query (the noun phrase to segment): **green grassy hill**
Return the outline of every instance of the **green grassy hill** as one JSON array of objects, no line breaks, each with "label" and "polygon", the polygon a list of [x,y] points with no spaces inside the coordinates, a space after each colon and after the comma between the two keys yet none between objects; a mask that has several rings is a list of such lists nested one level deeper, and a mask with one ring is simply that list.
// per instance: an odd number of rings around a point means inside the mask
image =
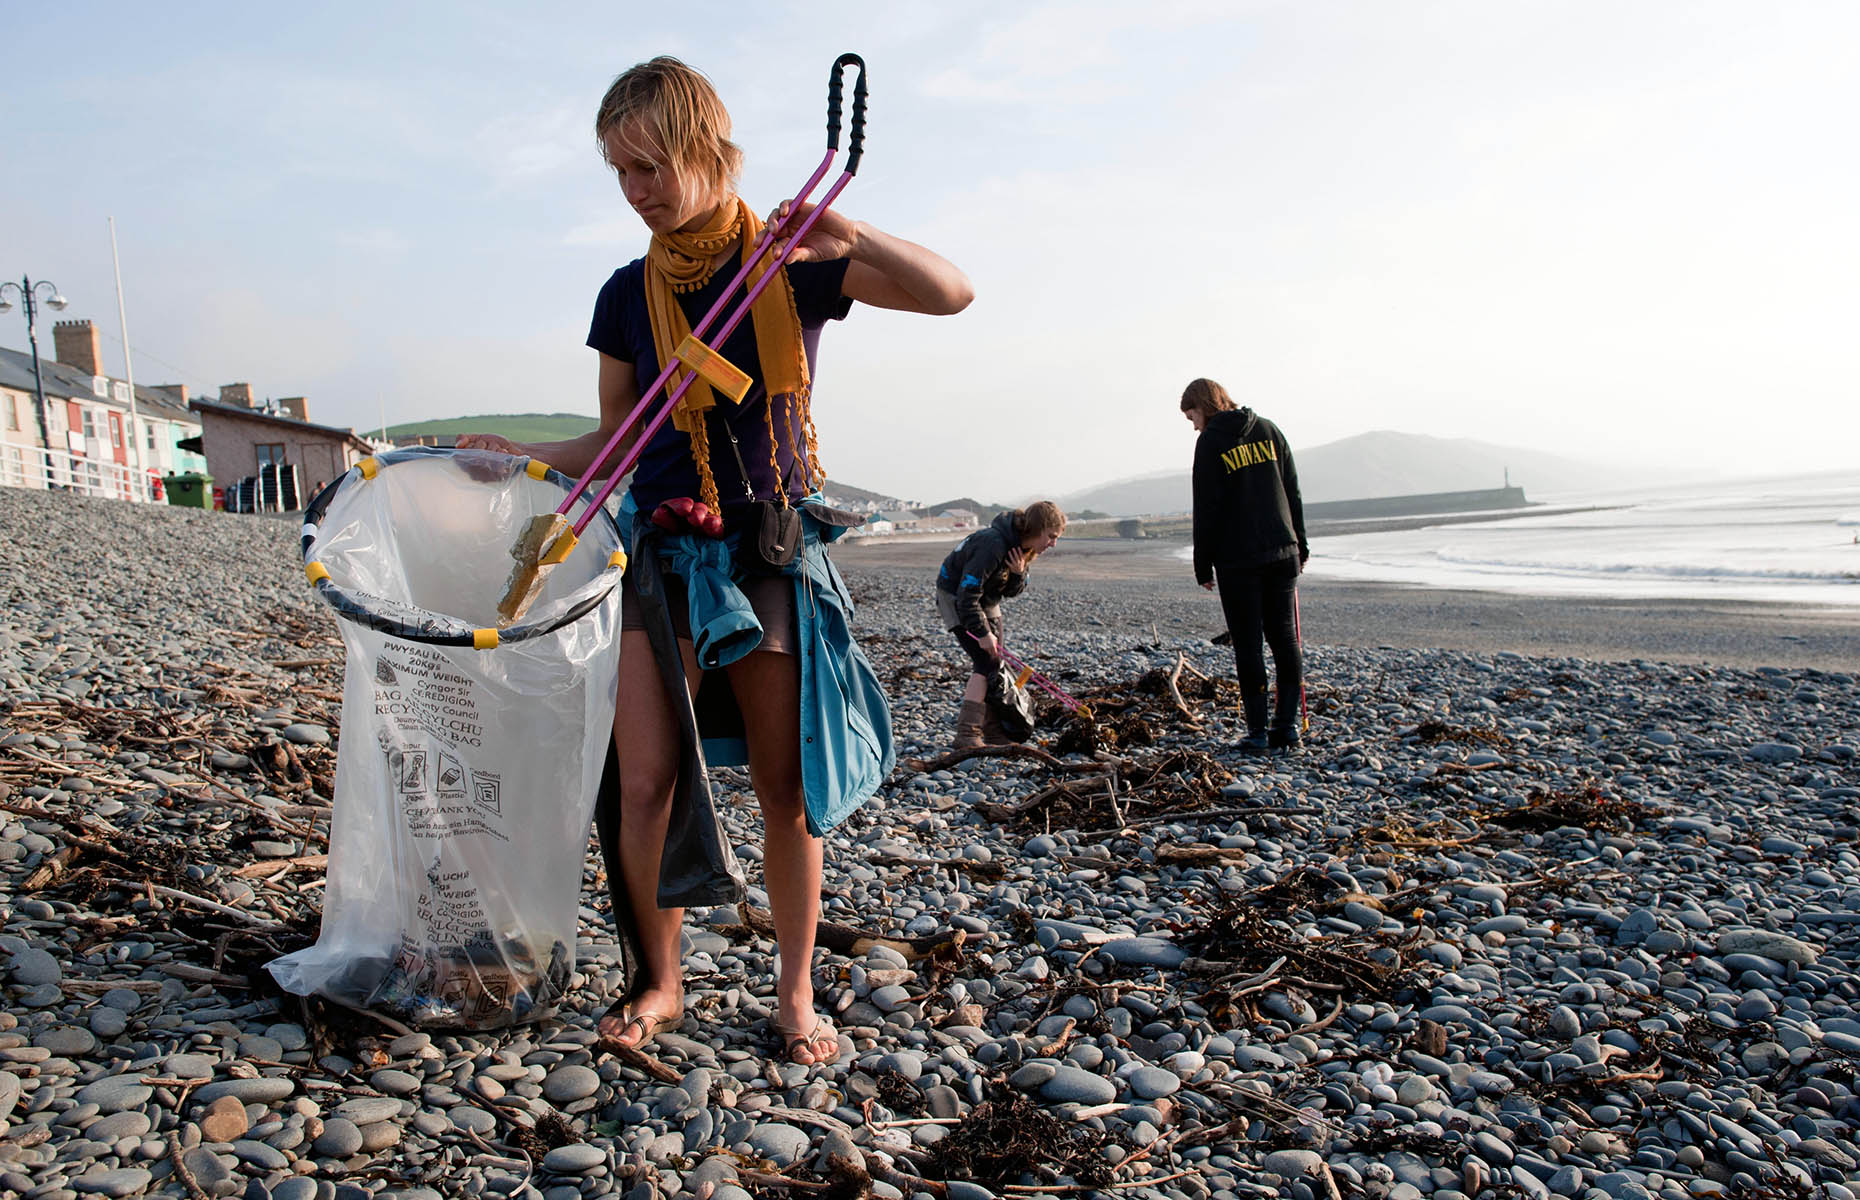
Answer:
[{"label": "green grassy hill", "polygon": [[[456,435],[466,433],[494,433],[521,443],[560,441],[580,435],[599,427],[595,417],[564,413],[527,413],[523,414],[492,414],[411,422],[387,427],[389,439],[425,435]],[[841,502],[862,501],[896,505],[892,497],[832,480],[826,486],[827,495]],[[989,514],[1000,509],[988,506]]]},{"label": "green grassy hill", "polygon": [[387,431],[389,438],[470,433],[494,433],[519,442],[559,441],[580,435],[596,428],[599,424],[595,417],[564,413],[528,413],[524,414],[499,414],[431,420],[390,426]]}]

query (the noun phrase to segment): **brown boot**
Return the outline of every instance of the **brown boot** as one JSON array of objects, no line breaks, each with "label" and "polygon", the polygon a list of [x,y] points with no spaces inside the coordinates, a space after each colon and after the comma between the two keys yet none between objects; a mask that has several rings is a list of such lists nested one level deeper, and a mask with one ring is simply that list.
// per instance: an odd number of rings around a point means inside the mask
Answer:
[{"label": "brown boot", "polygon": [[952,747],[957,751],[977,748],[984,745],[983,725],[985,718],[985,705],[981,702],[964,699],[961,704],[956,720],[956,736]]}]

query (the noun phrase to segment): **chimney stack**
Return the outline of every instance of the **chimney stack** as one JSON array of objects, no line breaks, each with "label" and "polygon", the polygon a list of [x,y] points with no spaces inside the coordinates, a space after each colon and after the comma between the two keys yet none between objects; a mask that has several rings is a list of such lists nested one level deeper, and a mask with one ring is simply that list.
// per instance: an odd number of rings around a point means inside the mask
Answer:
[{"label": "chimney stack", "polygon": [[299,396],[278,398],[275,402],[279,410],[285,415],[302,422],[308,422],[306,397]]},{"label": "chimney stack", "polygon": [[155,385],[152,390],[177,403],[179,407],[186,409],[188,402],[188,392],[185,384]]},{"label": "chimney stack", "polygon": [[100,335],[93,322],[87,319],[56,321],[54,328],[55,354],[57,361],[93,376],[102,375],[101,362]]},{"label": "chimney stack", "polygon": [[219,403],[226,405],[247,408],[253,408],[253,390],[249,383],[241,382],[221,386],[219,390]]}]

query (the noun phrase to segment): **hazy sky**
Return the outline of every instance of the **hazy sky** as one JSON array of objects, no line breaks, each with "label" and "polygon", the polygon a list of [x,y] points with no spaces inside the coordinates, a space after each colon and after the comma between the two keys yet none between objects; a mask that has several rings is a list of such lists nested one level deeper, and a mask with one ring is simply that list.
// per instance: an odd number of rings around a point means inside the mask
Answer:
[{"label": "hazy sky", "polygon": [[[1205,373],[1280,423],[1296,448],[1382,427],[1739,473],[1852,465],[1860,451],[1860,158],[1853,151],[1860,7],[1847,3],[1340,3],[538,4],[28,4],[0,0],[12,68],[4,114],[0,278],[50,278],[100,328],[111,373],[122,365],[106,216],[117,222],[138,383],[250,381],[261,396],[308,395],[313,419],[347,426],[499,411],[595,411],[595,353],[582,345],[596,289],[647,244],[591,140],[592,110],[614,73],[657,52],[681,55],[716,80],[748,154],[743,193],[764,212],[803,180],[823,151],[824,76],[839,50],[864,54],[874,88],[867,158],[841,209],[939,250],[970,273],[979,298],[961,317],[934,320],[859,309],[824,338],[816,409],[828,471],[846,482],[929,501],[963,493],[1006,499],[1187,465],[1193,436],[1175,406],[1184,383]],[[0,345],[26,347],[19,309],[0,317]]]}]

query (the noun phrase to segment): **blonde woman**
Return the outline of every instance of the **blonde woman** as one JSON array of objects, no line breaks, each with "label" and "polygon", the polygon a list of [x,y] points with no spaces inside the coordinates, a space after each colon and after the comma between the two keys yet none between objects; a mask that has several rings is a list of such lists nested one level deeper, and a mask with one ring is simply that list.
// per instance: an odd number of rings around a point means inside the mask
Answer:
[{"label": "blonde woman", "polygon": [[[960,312],[973,296],[963,272],[929,250],[829,209],[807,234],[782,274],[731,337],[714,348],[754,380],[740,403],[698,385],[643,450],[626,506],[643,523],[666,500],[691,496],[722,512],[726,543],[740,537],[759,501],[800,505],[822,479],[808,399],[821,329],[856,303],[939,316]],[[599,105],[594,129],[604,161],[651,237],[649,253],[614,272],[596,299],[588,343],[599,355],[600,429],[570,441],[528,446],[480,435],[459,444],[536,456],[578,476],[638,401],[639,391],[726,287],[763,224],[735,190],[743,153],[731,139],[731,118],[709,79],[677,59],[661,56],[617,76]],[[755,650],[706,672],[694,649],[679,558],[659,564],[685,680],[694,696],[707,672],[725,676],[742,721],[749,773],[764,821],[764,876],[780,953],[774,1022],[790,1061],[804,1065],[831,1062],[842,1053],[838,1035],[815,1009],[811,973],[822,878],[822,841],[810,833],[804,788],[814,789],[821,743],[842,744],[844,737],[802,738],[803,698],[820,690],[802,681],[796,654],[827,588],[793,575],[738,575],[734,580],[763,634]],[[622,605],[622,650],[614,737],[620,772],[619,812],[602,811],[602,846],[619,907],[629,905],[637,927],[641,964],[627,996],[600,1020],[600,1033],[624,1045],[639,1045],[682,1020],[681,908],[659,908],[657,891],[682,754],[689,752],[684,695],[675,694],[654,657],[631,567]],[[810,707],[806,723],[843,721],[843,715]],[[769,218],[796,224],[813,206],[788,214],[784,206]],[[889,755],[889,714],[872,714],[879,721]],[[811,527],[806,551],[824,560]]]}]

